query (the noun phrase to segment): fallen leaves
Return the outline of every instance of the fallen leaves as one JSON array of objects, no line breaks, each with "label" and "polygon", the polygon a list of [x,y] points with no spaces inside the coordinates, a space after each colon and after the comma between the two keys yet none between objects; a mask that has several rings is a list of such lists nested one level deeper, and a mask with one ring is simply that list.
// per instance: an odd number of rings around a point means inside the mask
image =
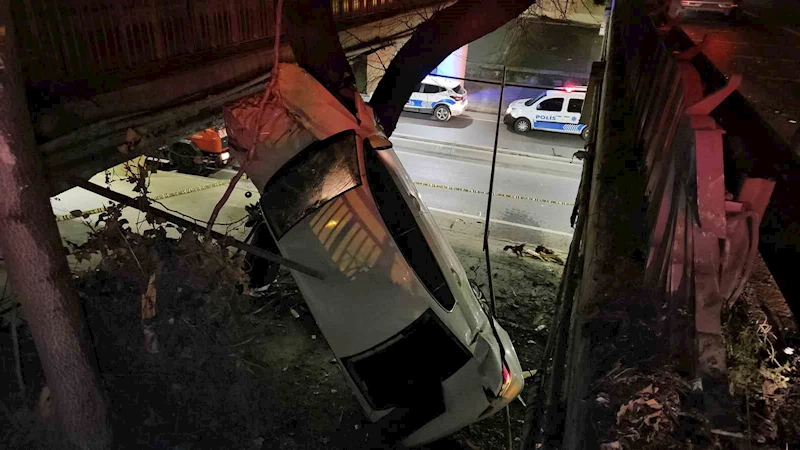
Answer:
[{"label": "fallen leaves", "polygon": [[[613,408],[616,424],[613,434],[605,435],[607,442],[602,448],[608,449],[623,448],[661,448],[674,440],[671,434],[677,424],[681,408],[679,391],[685,388],[685,383],[680,382],[676,376],[666,375],[641,375],[633,373],[623,376],[626,371],[616,369],[609,374],[616,374],[605,378],[608,382],[595,398],[595,404],[604,408]],[[610,396],[615,394],[622,395],[615,400]]]}]

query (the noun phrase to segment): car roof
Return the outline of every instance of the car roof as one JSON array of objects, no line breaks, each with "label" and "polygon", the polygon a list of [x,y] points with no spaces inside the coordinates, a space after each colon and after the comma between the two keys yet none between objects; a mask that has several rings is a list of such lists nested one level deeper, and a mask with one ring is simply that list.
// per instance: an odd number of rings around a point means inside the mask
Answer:
[{"label": "car roof", "polygon": [[447,88],[448,89],[453,89],[461,84],[459,80],[454,79],[435,76],[427,75],[422,81],[422,83],[435,85]]},{"label": "car roof", "polygon": [[585,97],[587,91],[583,90],[580,90],[580,88],[576,88],[575,90],[569,91],[565,89],[555,89],[546,91],[546,96],[556,96],[554,95],[570,97],[568,96],[581,97]]}]

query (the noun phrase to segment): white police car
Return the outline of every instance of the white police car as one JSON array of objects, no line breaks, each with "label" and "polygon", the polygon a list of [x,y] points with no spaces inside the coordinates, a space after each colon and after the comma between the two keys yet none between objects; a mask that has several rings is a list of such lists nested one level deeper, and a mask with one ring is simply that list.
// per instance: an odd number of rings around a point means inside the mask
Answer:
[{"label": "white police car", "polygon": [[453,116],[461,115],[467,107],[467,91],[463,88],[458,80],[434,76],[427,76],[416,87],[404,107],[406,111],[430,113],[438,120],[447,121]]},{"label": "white police car", "polygon": [[580,123],[581,113],[586,93],[586,87],[575,87],[562,90],[549,90],[535,98],[517,100],[511,103],[507,109],[504,120],[506,124],[512,124],[515,130],[523,133],[532,130],[539,130],[570,134],[579,134],[582,138],[586,139],[588,135],[588,126]]}]

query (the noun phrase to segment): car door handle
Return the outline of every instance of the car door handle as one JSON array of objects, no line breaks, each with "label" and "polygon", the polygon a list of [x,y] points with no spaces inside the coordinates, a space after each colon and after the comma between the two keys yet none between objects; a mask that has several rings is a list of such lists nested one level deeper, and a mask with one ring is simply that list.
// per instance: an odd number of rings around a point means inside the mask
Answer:
[{"label": "car door handle", "polygon": [[461,277],[460,277],[455,269],[451,267],[450,269],[452,273],[456,279],[457,284],[458,284],[460,288],[462,284],[461,281]]}]

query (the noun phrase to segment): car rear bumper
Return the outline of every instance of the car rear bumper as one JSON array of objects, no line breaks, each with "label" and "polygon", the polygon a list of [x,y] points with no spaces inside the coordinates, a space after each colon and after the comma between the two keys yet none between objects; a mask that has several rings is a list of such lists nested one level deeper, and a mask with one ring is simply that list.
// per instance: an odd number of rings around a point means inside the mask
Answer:
[{"label": "car rear bumper", "polygon": [[202,159],[202,163],[205,167],[219,169],[226,167],[230,164],[232,157],[227,150],[220,153],[211,153],[203,152]]},{"label": "car rear bumper", "polygon": [[457,116],[463,114],[468,104],[467,100],[462,101],[464,102],[454,104],[454,105],[450,106],[452,116]]},{"label": "car rear bumper", "polygon": [[727,13],[739,7],[738,3],[728,2],[721,2],[690,0],[685,0],[680,3],[683,9],[695,11],[703,11],[722,12]]}]

